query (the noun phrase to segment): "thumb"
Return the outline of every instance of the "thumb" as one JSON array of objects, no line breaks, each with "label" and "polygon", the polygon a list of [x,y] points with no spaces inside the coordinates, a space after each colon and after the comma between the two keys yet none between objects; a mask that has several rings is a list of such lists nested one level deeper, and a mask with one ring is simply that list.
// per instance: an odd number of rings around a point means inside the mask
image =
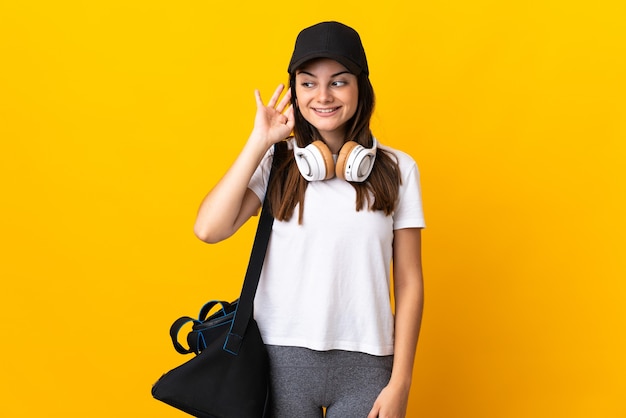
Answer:
[{"label": "thumb", "polygon": [[368,418],[378,418],[379,414],[379,407],[375,404],[370,412],[367,417]]}]

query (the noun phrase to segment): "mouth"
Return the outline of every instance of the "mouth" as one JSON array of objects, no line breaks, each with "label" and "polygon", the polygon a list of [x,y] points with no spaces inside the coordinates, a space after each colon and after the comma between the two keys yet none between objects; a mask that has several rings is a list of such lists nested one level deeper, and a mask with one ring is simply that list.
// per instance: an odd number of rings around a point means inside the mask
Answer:
[{"label": "mouth", "polygon": [[313,108],[314,112],[319,113],[317,114],[327,115],[331,114],[337,111],[341,107],[333,107],[331,108]]}]

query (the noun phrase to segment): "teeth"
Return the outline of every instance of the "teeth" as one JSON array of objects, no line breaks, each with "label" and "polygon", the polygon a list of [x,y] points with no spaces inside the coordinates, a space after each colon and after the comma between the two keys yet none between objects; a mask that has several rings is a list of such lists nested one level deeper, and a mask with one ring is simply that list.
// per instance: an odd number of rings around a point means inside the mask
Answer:
[{"label": "teeth", "polygon": [[330,113],[337,109],[335,108],[331,109],[314,109],[318,112],[323,113]]}]

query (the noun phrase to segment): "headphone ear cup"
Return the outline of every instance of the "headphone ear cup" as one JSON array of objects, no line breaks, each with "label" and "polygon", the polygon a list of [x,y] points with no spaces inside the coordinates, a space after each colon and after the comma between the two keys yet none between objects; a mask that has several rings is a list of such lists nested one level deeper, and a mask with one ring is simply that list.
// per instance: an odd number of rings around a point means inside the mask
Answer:
[{"label": "headphone ear cup", "polygon": [[324,142],[317,140],[303,148],[294,147],[294,156],[299,170],[302,176],[308,181],[312,181],[325,180],[333,177],[334,171],[333,169],[334,163],[331,151]]},{"label": "headphone ear cup", "polygon": [[359,144],[354,141],[347,141],[341,148],[337,158],[337,162],[335,168],[335,173],[337,177],[343,180],[346,180],[346,166],[348,162],[349,157],[351,153]]},{"label": "headphone ear cup", "polygon": [[326,144],[322,141],[316,139],[311,145],[316,148],[317,148],[322,158],[325,170],[325,175],[323,180],[331,179],[334,175],[334,159],[332,153]]},{"label": "headphone ear cup", "polygon": [[376,154],[376,144],[370,149],[366,148],[354,141],[348,141],[343,146],[339,154],[335,170],[338,177],[349,182],[364,182],[369,176],[373,168]]}]

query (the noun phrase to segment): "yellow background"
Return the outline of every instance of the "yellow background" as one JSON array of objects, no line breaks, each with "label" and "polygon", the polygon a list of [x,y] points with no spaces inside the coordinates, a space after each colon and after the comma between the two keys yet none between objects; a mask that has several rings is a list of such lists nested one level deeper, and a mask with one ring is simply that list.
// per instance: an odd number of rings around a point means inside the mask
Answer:
[{"label": "yellow background", "polygon": [[0,415],[7,417],[181,417],[185,415],[151,398],[150,387],[162,373],[189,358],[175,354],[168,337],[169,324],[181,315],[195,315],[206,299],[237,297],[255,226],[252,221],[235,238],[211,247],[193,237],[192,226],[199,201],[235,158],[251,128],[254,109],[253,89],[259,87],[266,99],[278,83],[287,81],[286,68],[295,36],[301,28],[322,20],[340,20],[359,29],[366,48],[378,101],[373,130],[382,142],[410,152],[420,165],[428,227],[423,236],[427,300],[409,411],[409,417],[449,418],[626,417],[626,227],[626,86],[626,9],[623,1],[441,1],[328,2],[187,0],[31,1],[0,1],[0,130],[1,324]]}]

